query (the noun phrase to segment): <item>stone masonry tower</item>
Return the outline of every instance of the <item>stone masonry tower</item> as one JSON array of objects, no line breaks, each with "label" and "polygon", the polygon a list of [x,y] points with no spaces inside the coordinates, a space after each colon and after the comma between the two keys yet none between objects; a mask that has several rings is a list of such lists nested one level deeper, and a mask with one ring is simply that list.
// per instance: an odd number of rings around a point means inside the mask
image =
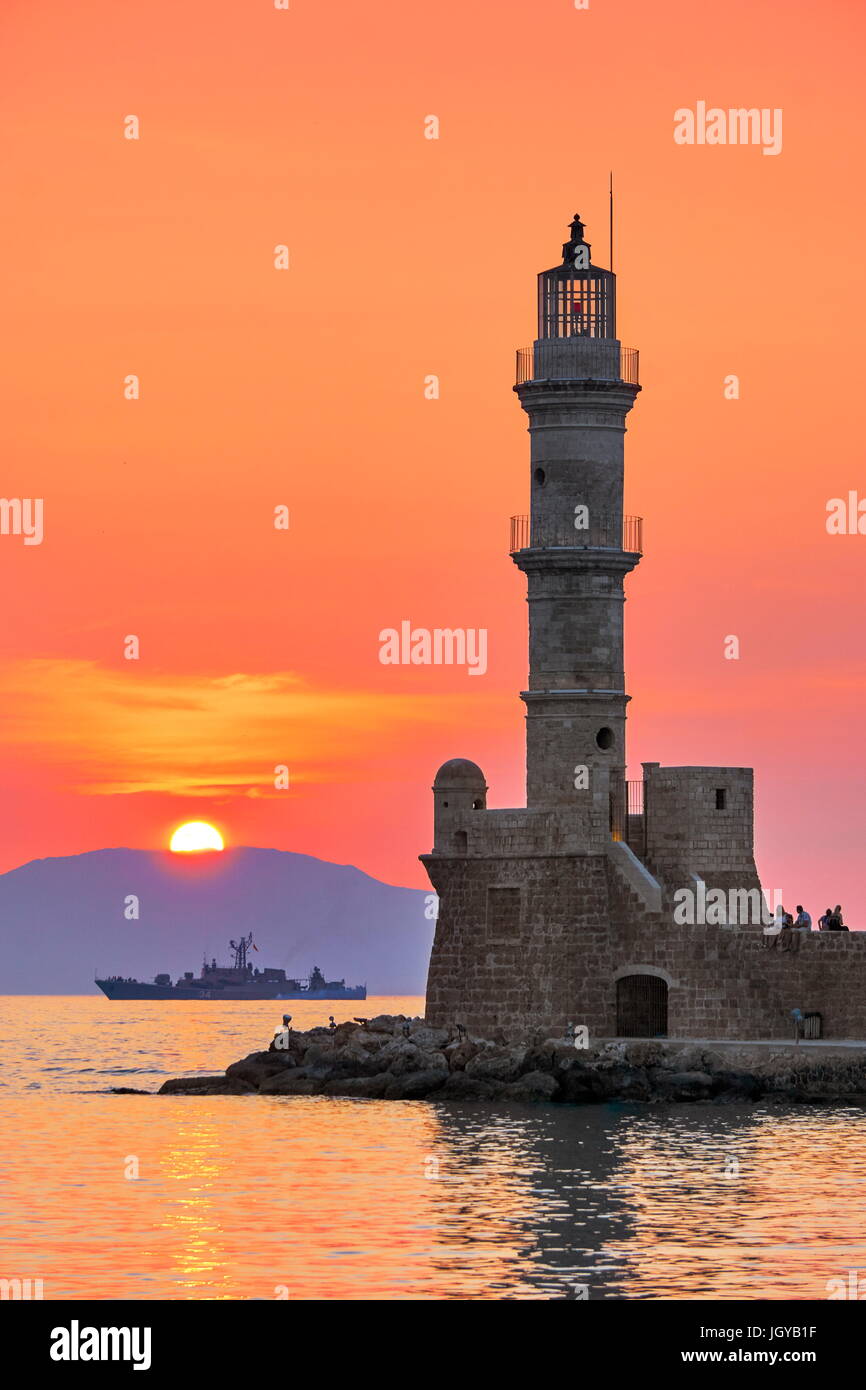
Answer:
[{"label": "stone masonry tower", "polygon": [[512,518],[512,559],[527,576],[529,612],[529,689],[521,694],[527,708],[527,807],[573,806],[582,787],[592,806],[590,838],[606,840],[624,818],[626,703],[623,650],[624,577],[640,562],[641,519],[623,517],[624,421],[638,394],[637,353],[621,347],[616,335],[615,275],[593,264],[582,221],[575,215],[560,265],[538,276],[538,336],[533,346],[519,354],[516,391],[529,419],[531,442],[531,516]]},{"label": "stone masonry tower", "polygon": [[[752,770],[744,767],[666,767],[644,762],[644,780],[625,781],[626,694],[623,667],[624,580],[642,557],[641,519],[623,517],[624,423],[639,391],[637,354],[616,339],[615,275],[593,264],[581,219],[575,215],[560,265],[538,276],[538,336],[532,348],[518,352],[516,392],[528,417],[531,442],[530,515],[512,518],[510,555],[527,579],[530,641],[528,689],[523,692],[527,730],[527,806],[489,807],[485,772],[467,756],[452,757],[438,769],[433,786],[434,847],[421,857],[437,897],[437,919],[428,975],[426,1017],[435,1026],[461,1025],[481,1038],[563,1038],[569,1022],[585,1026],[593,1037],[727,1037],[747,985],[754,990],[749,1024],[775,1037],[787,1036],[794,999],[789,986],[771,991],[754,953],[762,951],[762,929],[740,915],[747,898],[760,903],[760,884],[754,859]],[[722,926],[677,915],[684,890],[687,899],[725,901]]]}]

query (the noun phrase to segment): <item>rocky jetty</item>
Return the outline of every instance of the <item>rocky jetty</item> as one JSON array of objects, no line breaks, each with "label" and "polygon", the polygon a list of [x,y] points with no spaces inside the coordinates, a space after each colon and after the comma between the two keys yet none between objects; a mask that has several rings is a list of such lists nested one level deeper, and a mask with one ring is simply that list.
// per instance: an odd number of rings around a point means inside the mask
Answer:
[{"label": "rocky jetty", "polygon": [[345,1096],[384,1099],[484,1100],[489,1101],[595,1103],[613,1100],[640,1102],[739,1102],[770,1098],[788,1101],[841,1101],[866,1104],[866,1048],[799,1048],[790,1044],[713,1046],[662,1041],[603,1041],[580,1049],[564,1038],[540,1038],[527,1044],[467,1037],[461,1030],[429,1027],[423,1020],[380,1015],[362,1024],[345,1022],[333,1030],[324,1027],[278,1036],[267,1050],[255,1052],[229,1066],[223,1074],[166,1081],[158,1093],[180,1095],[244,1094]]}]

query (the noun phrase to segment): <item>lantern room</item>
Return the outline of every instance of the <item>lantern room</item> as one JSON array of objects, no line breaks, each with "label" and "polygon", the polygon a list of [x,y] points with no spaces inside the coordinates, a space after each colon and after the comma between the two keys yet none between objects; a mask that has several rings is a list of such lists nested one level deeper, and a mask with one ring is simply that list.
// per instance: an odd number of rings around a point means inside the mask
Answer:
[{"label": "lantern room", "polygon": [[538,339],[589,338],[616,339],[615,307],[615,290],[616,278],[613,272],[591,264],[591,247],[584,237],[585,225],[576,213],[570,227],[571,237],[563,246],[563,264],[538,275]]}]

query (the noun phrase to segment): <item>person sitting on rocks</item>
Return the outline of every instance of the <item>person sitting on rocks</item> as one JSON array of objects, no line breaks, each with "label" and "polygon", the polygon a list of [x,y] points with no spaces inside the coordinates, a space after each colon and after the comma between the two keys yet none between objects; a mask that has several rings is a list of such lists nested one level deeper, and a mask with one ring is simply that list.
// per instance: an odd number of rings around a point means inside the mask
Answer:
[{"label": "person sitting on rocks", "polygon": [[822,932],[830,930],[830,923],[832,916],[832,910],[829,906],[825,909],[825,913],[819,918],[818,930]]},{"label": "person sitting on rocks", "polygon": [[804,909],[802,905],[797,905],[797,917],[794,923],[795,928],[802,932],[811,932],[812,928],[812,922],[811,915]]}]

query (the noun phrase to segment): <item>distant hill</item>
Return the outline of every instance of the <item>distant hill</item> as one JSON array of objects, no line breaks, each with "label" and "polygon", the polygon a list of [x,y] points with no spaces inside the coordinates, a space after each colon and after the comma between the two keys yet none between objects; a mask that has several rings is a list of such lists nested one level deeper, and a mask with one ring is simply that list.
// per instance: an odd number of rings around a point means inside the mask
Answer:
[{"label": "distant hill", "polygon": [[[255,965],[285,967],[288,973],[304,976],[317,964],[329,979],[345,977],[348,984],[367,983],[369,994],[423,994],[435,922],[425,917],[425,891],[387,885],[356,869],[293,852],[238,847],[221,853],[190,856],[128,849],[108,849],[72,856],[36,860],[0,876],[0,993],[57,994],[94,992],[94,974],[118,974],[150,981],[157,972],[199,971],[203,953],[227,963],[229,938],[251,931],[260,952],[251,954]],[[126,920],[123,907],[130,894],[139,898],[139,920]]]}]

